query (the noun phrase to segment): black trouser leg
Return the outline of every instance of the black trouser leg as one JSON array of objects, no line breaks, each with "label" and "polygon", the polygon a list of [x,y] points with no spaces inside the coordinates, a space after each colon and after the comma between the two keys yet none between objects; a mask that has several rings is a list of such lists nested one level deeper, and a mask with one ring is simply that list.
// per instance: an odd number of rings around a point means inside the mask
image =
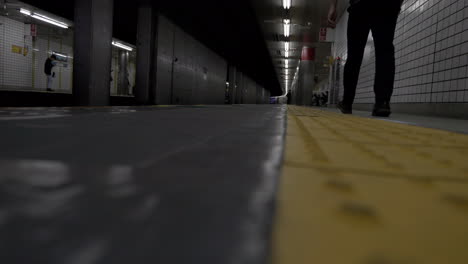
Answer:
[{"label": "black trouser leg", "polygon": [[348,39],[348,56],[344,71],[344,91],[343,102],[346,104],[352,104],[354,101],[359,75],[364,53],[370,30],[370,22],[369,15],[362,6],[357,6],[349,11],[349,15],[347,35]]},{"label": "black trouser leg", "polygon": [[400,10],[400,6],[394,6],[383,12],[379,12],[379,15],[375,17],[371,25],[371,29],[374,40],[376,61],[375,79],[374,88],[376,103],[389,102],[393,93],[395,74],[395,50],[393,42],[398,15]]}]

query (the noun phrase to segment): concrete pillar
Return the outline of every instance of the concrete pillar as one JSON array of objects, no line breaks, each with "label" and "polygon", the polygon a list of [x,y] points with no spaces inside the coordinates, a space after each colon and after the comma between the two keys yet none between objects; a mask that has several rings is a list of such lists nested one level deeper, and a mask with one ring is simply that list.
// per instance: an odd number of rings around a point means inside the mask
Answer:
[{"label": "concrete pillar", "polygon": [[110,99],[110,82],[112,47],[113,15],[113,0],[80,0],[75,2],[74,41],[73,93],[76,105],[89,106],[102,106],[109,105]]},{"label": "concrete pillar", "polygon": [[231,66],[230,64],[228,71],[229,92],[229,100],[228,104],[235,104],[235,100],[237,89],[237,70],[235,66]]},{"label": "concrete pillar", "polygon": [[315,70],[315,51],[313,48],[305,46],[302,51],[302,55],[301,57],[299,74],[298,78],[297,91],[296,104],[301,105],[305,105],[309,106],[312,105],[313,88],[315,84],[314,80]]},{"label": "concrete pillar", "polygon": [[301,61],[301,69],[299,72],[299,78],[300,96],[299,105],[304,105],[308,106],[312,105],[312,103],[313,89],[315,84],[314,80],[315,70],[315,66],[313,61]]},{"label": "concrete pillar", "polygon": [[236,87],[235,104],[242,104],[242,95],[244,87],[243,76],[242,72],[238,71],[236,74]]},{"label": "concrete pillar", "polygon": [[265,89],[261,88],[261,92],[260,99],[261,97],[260,101],[261,100],[260,104],[265,104],[265,97],[266,97],[265,93]]},{"label": "concrete pillar", "polygon": [[256,85],[256,104],[262,104],[263,98],[263,87],[259,85]]},{"label": "concrete pillar", "polygon": [[138,8],[138,18],[137,39],[136,78],[135,96],[137,104],[150,104],[154,101],[155,93],[153,90],[153,85],[155,88],[155,83],[152,82],[152,73],[154,73],[154,69],[156,62],[154,61],[156,32],[156,27],[157,15],[155,10],[152,6],[150,1],[142,1]]}]

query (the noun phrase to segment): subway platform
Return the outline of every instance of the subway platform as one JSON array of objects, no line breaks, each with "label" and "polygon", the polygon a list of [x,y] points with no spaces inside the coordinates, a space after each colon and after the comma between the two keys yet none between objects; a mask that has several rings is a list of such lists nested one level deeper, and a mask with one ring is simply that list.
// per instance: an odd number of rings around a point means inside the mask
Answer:
[{"label": "subway platform", "polygon": [[370,118],[368,113],[357,112],[352,116],[345,116],[328,109],[278,105],[261,105],[209,106],[187,106],[68,108],[0,108],[0,115],[0,253],[2,263],[243,263],[305,264],[316,263],[339,264],[436,263],[465,264],[468,260],[468,125],[466,120],[442,119],[397,115],[385,120]]}]

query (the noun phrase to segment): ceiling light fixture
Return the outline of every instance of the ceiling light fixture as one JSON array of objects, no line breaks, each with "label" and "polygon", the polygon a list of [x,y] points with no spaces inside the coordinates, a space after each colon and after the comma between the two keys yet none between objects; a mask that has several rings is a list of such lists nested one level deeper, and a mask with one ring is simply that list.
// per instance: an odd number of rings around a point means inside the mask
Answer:
[{"label": "ceiling light fixture", "polygon": [[290,35],[290,28],[291,24],[290,23],[290,19],[285,19],[283,20],[284,24],[284,35],[285,37],[289,37]]},{"label": "ceiling light fixture", "polygon": [[283,3],[283,8],[286,9],[290,9],[291,5],[291,0],[284,0],[282,1]]},{"label": "ceiling light fixture", "polygon": [[67,29],[69,26],[65,23],[59,21],[40,14],[34,13],[26,9],[21,8],[19,12],[25,15],[30,16],[34,18],[50,24],[63,28]]},{"label": "ceiling light fixture", "polygon": [[113,45],[122,49],[129,51],[133,51],[133,48],[129,46],[123,44],[115,41],[113,41],[112,44]]},{"label": "ceiling light fixture", "polygon": [[52,52],[52,54],[60,57],[66,58],[70,57],[68,55],[59,53],[57,52]]},{"label": "ceiling light fixture", "polygon": [[20,10],[20,14],[21,13],[25,15],[30,16],[31,15],[31,11],[21,8]]},{"label": "ceiling light fixture", "polygon": [[288,58],[289,56],[289,51],[285,51],[285,57]]},{"label": "ceiling light fixture", "polygon": [[289,51],[290,47],[290,46],[289,42],[285,42],[284,49],[285,47],[285,51]]}]

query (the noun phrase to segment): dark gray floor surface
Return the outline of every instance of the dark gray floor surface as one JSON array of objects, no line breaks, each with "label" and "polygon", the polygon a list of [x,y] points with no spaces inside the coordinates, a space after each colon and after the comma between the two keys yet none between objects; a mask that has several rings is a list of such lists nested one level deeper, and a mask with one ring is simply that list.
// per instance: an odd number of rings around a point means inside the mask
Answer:
[{"label": "dark gray floor surface", "polygon": [[0,263],[90,264],[95,263],[185,263],[221,264],[226,263],[266,263],[274,196],[280,169],[286,123],[286,108],[282,106],[202,106],[164,108],[144,107],[0,109]]}]

